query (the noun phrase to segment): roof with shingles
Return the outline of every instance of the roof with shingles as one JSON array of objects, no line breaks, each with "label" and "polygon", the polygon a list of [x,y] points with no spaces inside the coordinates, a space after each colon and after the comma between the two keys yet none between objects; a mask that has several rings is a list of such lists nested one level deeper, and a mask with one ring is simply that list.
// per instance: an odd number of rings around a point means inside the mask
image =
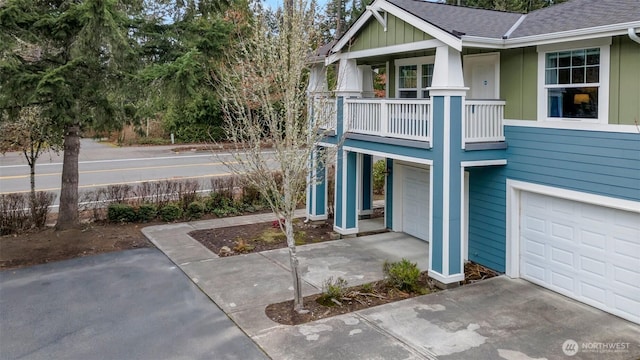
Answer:
[{"label": "roof with shingles", "polygon": [[[640,21],[640,0],[570,0],[564,3],[537,10],[527,14],[521,23],[514,29],[508,38],[513,38],[547,34],[572,30],[582,29],[600,26]],[[420,0],[386,0],[390,3],[458,37],[462,35],[501,39],[515,25],[523,14],[450,5]]]}]

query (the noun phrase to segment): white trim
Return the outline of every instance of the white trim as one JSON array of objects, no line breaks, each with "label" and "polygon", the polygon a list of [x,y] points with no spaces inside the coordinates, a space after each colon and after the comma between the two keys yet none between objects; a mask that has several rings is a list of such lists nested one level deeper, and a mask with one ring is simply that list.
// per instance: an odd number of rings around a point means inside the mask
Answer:
[{"label": "white trim", "polygon": [[631,212],[640,213],[640,202],[599,195],[561,188],[509,179],[506,179],[506,191],[507,195],[506,208],[507,219],[506,224],[506,273],[509,277],[516,278],[520,276],[519,266],[520,254],[520,192],[524,191],[585,203]]},{"label": "white trim", "polygon": [[525,19],[527,15],[525,14],[523,15],[522,15],[503,36],[504,39],[508,39],[510,36],[519,26]]},{"label": "white trim", "polygon": [[342,210],[342,216],[341,223],[342,227],[346,228],[347,214],[347,198],[346,200],[347,194],[347,170],[348,166],[347,161],[348,155],[347,157],[348,151],[343,149],[342,160],[342,204],[341,202]]},{"label": "white trim", "polygon": [[333,228],[334,231],[342,235],[351,235],[356,234],[360,231],[359,230],[356,226],[356,228],[346,229],[334,225]]},{"label": "white trim", "polygon": [[633,133],[637,134],[640,133],[640,126],[636,125],[601,124],[597,123],[566,122],[541,122],[533,120],[523,120],[505,119],[502,123],[506,126],[534,127],[537,128],[564,129],[574,130],[607,132],[624,133]]},{"label": "white trim", "polygon": [[337,147],[337,145],[332,143],[324,142],[317,142],[316,144],[319,146],[326,147],[330,148]]},{"label": "white trim", "polygon": [[431,267],[433,254],[433,202],[434,194],[433,190],[434,178],[433,176],[434,172],[434,167],[432,163],[429,167],[429,209],[429,233],[428,237],[429,247],[429,271],[432,271]]},{"label": "white trim", "polygon": [[441,274],[429,268],[428,272],[428,276],[444,284],[449,284],[461,281],[465,280],[464,279],[464,274],[446,275]]},{"label": "white trim", "polygon": [[[398,99],[400,91],[416,91],[416,99],[427,99],[422,96],[424,91],[429,87],[424,85],[426,84],[422,84],[422,66],[431,64],[435,65],[435,56],[421,56],[423,57],[403,58],[394,60],[395,72],[395,94]],[[410,66],[415,64],[416,68],[416,88],[399,88],[400,80],[400,66]]]},{"label": "white trim", "polygon": [[462,242],[461,253],[462,251],[461,258],[462,262],[461,263],[464,270],[464,262],[468,260],[468,248],[469,214],[469,181],[470,175],[468,171],[464,171],[464,168],[462,168],[464,181],[462,186],[463,206],[461,210],[461,232]]},{"label": "white trim", "polygon": [[506,165],[508,160],[504,159],[497,159],[495,160],[481,160],[467,161],[463,161],[460,163],[462,168],[471,167],[489,166],[500,165]]},{"label": "white trim", "polygon": [[326,214],[324,215],[309,215],[308,218],[311,221],[319,221],[326,220],[328,219],[328,215]]},{"label": "white trim", "polygon": [[416,158],[407,156],[399,155],[372,150],[366,149],[350,146],[343,146],[343,149],[354,152],[360,152],[366,154],[387,158],[404,161],[411,162],[428,165],[432,165],[434,160],[428,159]]},{"label": "white trim", "polygon": [[384,19],[378,12],[378,9],[375,9],[370,6],[366,6],[366,11],[370,11],[371,13],[378,22],[383,26],[384,32],[387,32],[387,19],[385,15]]},{"label": "white trim", "polygon": [[[537,95],[537,117],[538,121],[549,122],[562,122],[608,124],[609,118],[609,88],[610,66],[610,53],[611,37],[603,38],[569,42],[547,45],[537,46],[538,58]],[[554,118],[548,117],[548,107],[547,86],[545,83],[546,55],[549,52],[582,49],[598,47],[600,51],[599,76],[598,90],[598,119]],[[580,87],[581,84],[558,84],[567,87]],[[584,84],[581,86],[594,86],[594,84]]]},{"label": "white trim", "polygon": [[383,0],[378,0],[371,6],[378,5],[380,9],[386,11],[418,29],[432,36],[458,51],[462,51],[462,40],[443,30],[398,7]]},{"label": "white trim", "polygon": [[443,180],[442,196],[443,200],[442,213],[442,242],[443,259],[442,257],[443,276],[449,276],[449,243],[450,239],[449,224],[449,211],[450,203],[449,205],[451,191],[450,186],[450,173],[451,169],[450,158],[450,136],[446,136],[450,134],[451,126],[450,118],[451,114],[451,97],[445,95],[444,100],[444,118],[443,129],[444,133],[443,140]]},{"label": "white trim", "polygon": [[312,167],[310,183],[311,189],[311,199],[312,197],[311,205],[311,209],[310,214],[317,215],[317,209],[316,207],[317,203],[317,147],[316,150],[311,152],[311,158]]},{"label": "white trim", "polygon": [[[385,98],[389,99],[390,91],[388,84],[388,80],[387,79],[387,83],[385,86]],[[389,73],[390,72],[389,67],[390,69],[390,61],[386,61],[385,65],[386,75],[387,77]]]},{"label": "white trim", "polygon": [[516,48],[574,41],[614,36],[627,35],[629,27],[640,28],[640,22],[630,22],[624,23],[600,26],[554,33],[507,39],[486,38],[484,37],[463,35],[461,38],[464,47],[488,48],[505,49]]},{"label": "white trim", "polygon": [[[339,40],[331,49],[330,52],[337,52],[341,50],[351,39],[359,31],[362,26],[366,24],[369,19],[374,15],[369,11],[365,11]],[[378,3],[385,0],[376,0],[368,7],[377,9],[376,5]]]},{"label": "white trim", "polygon": [[436,39],[430,39],[421,41],[402,44],[369,49],[353,51],[342,53],[342,56],[347,59],[353,59],[377,56],[401,53],[405,52],[436,48],[436,47],[445,45],[444,43]]}]

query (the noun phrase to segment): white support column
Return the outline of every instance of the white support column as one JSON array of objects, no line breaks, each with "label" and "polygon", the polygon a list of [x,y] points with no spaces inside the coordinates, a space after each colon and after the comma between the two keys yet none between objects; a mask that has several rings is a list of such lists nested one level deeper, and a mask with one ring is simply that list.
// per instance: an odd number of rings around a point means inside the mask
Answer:
[{"label": "white support column", "polygon": [[375,96],[373,84],[374,80],[374,73],[370,65],[360,65],[358,67],[360,79],[361,79],[362,95],[363,98],[372,98]]},{"label": "white support column", "polygon": [[431,88],[436,89],[453,89],[468,90],[464,86],[463,72],[462,69],[461,54],[456,50],[446,45],[437,47],[434,65],[434,74]]},{"label": "white support column", "polygon": [[359,69],[355,59],[341,59],[340,62],[337,81],[336,92],[336,96],[341,96],[345,98],[356,97],[362,97],[362,83]]},{"label": "white support column", "polygon": [[323,63],[316,63],[311,65],[309,77],[309,82],[307,90],[307,93],[311,96],[318,94],[326,95],[328,92],[328,86],[326,74],[326,68]]}]

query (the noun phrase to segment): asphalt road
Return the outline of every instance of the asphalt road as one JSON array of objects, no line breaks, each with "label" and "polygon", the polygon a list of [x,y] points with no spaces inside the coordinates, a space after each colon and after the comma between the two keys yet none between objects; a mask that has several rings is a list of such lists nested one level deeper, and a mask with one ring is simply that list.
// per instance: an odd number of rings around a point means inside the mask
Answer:
[{"label": "asphalt road", "polygon": [[[229,176],[229,170],[221,161],[232,161],[231,155],[220,153],[216,155],[210,152],[196,152],[188,151],[175,153],[171,150],[177,146],[141,147],[125,147],[121,148],[87,139],[83,139],[81,145],[79,168],[79,192],[83,192],[102,187],[118,184],[131,184],[168,179],[191,179],[199,181],[202,189],[210,189],[210,178]],[[10,153],[0,156],[0,194],[23,192],[28,192],[30,188],[29,169],[25,157],[20,153]],[[46,153],[37,161],[36,172],[36,190],[59,193],[62,167],[62,154]]]},{"label": "asphalt road", "polygon": [[204,294],[177,267],[155,248],[148,248],[111,253],[35,266],[23,269],[0,272],[0,359],[138,359],[142,360],[177,359],[236,359],[240,360],[267,359],[263,352]]}]

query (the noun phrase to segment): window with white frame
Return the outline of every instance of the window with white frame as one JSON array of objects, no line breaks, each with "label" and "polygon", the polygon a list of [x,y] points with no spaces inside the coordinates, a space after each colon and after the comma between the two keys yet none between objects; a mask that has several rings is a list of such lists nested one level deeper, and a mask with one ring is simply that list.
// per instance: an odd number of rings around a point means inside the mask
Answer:
[{"label": "window with white frame", "polygon": [[434,56],[426,57],[404,59],[396,60],[397,88],[397,97],[402,98],[429,98],[429,91],[426,89],[431,86],[433,76]]},{"label": "window with white frame", "polygon": [[539,47],[540,77],[541,83],[539,93],[539,114],[548,120],[567,120],[591,122],[607,122],[608,101],[609,46],[600,46],[596,43],[589,47],[589,42],[572,43],[575,47],[556,45],[552,47]]}]

